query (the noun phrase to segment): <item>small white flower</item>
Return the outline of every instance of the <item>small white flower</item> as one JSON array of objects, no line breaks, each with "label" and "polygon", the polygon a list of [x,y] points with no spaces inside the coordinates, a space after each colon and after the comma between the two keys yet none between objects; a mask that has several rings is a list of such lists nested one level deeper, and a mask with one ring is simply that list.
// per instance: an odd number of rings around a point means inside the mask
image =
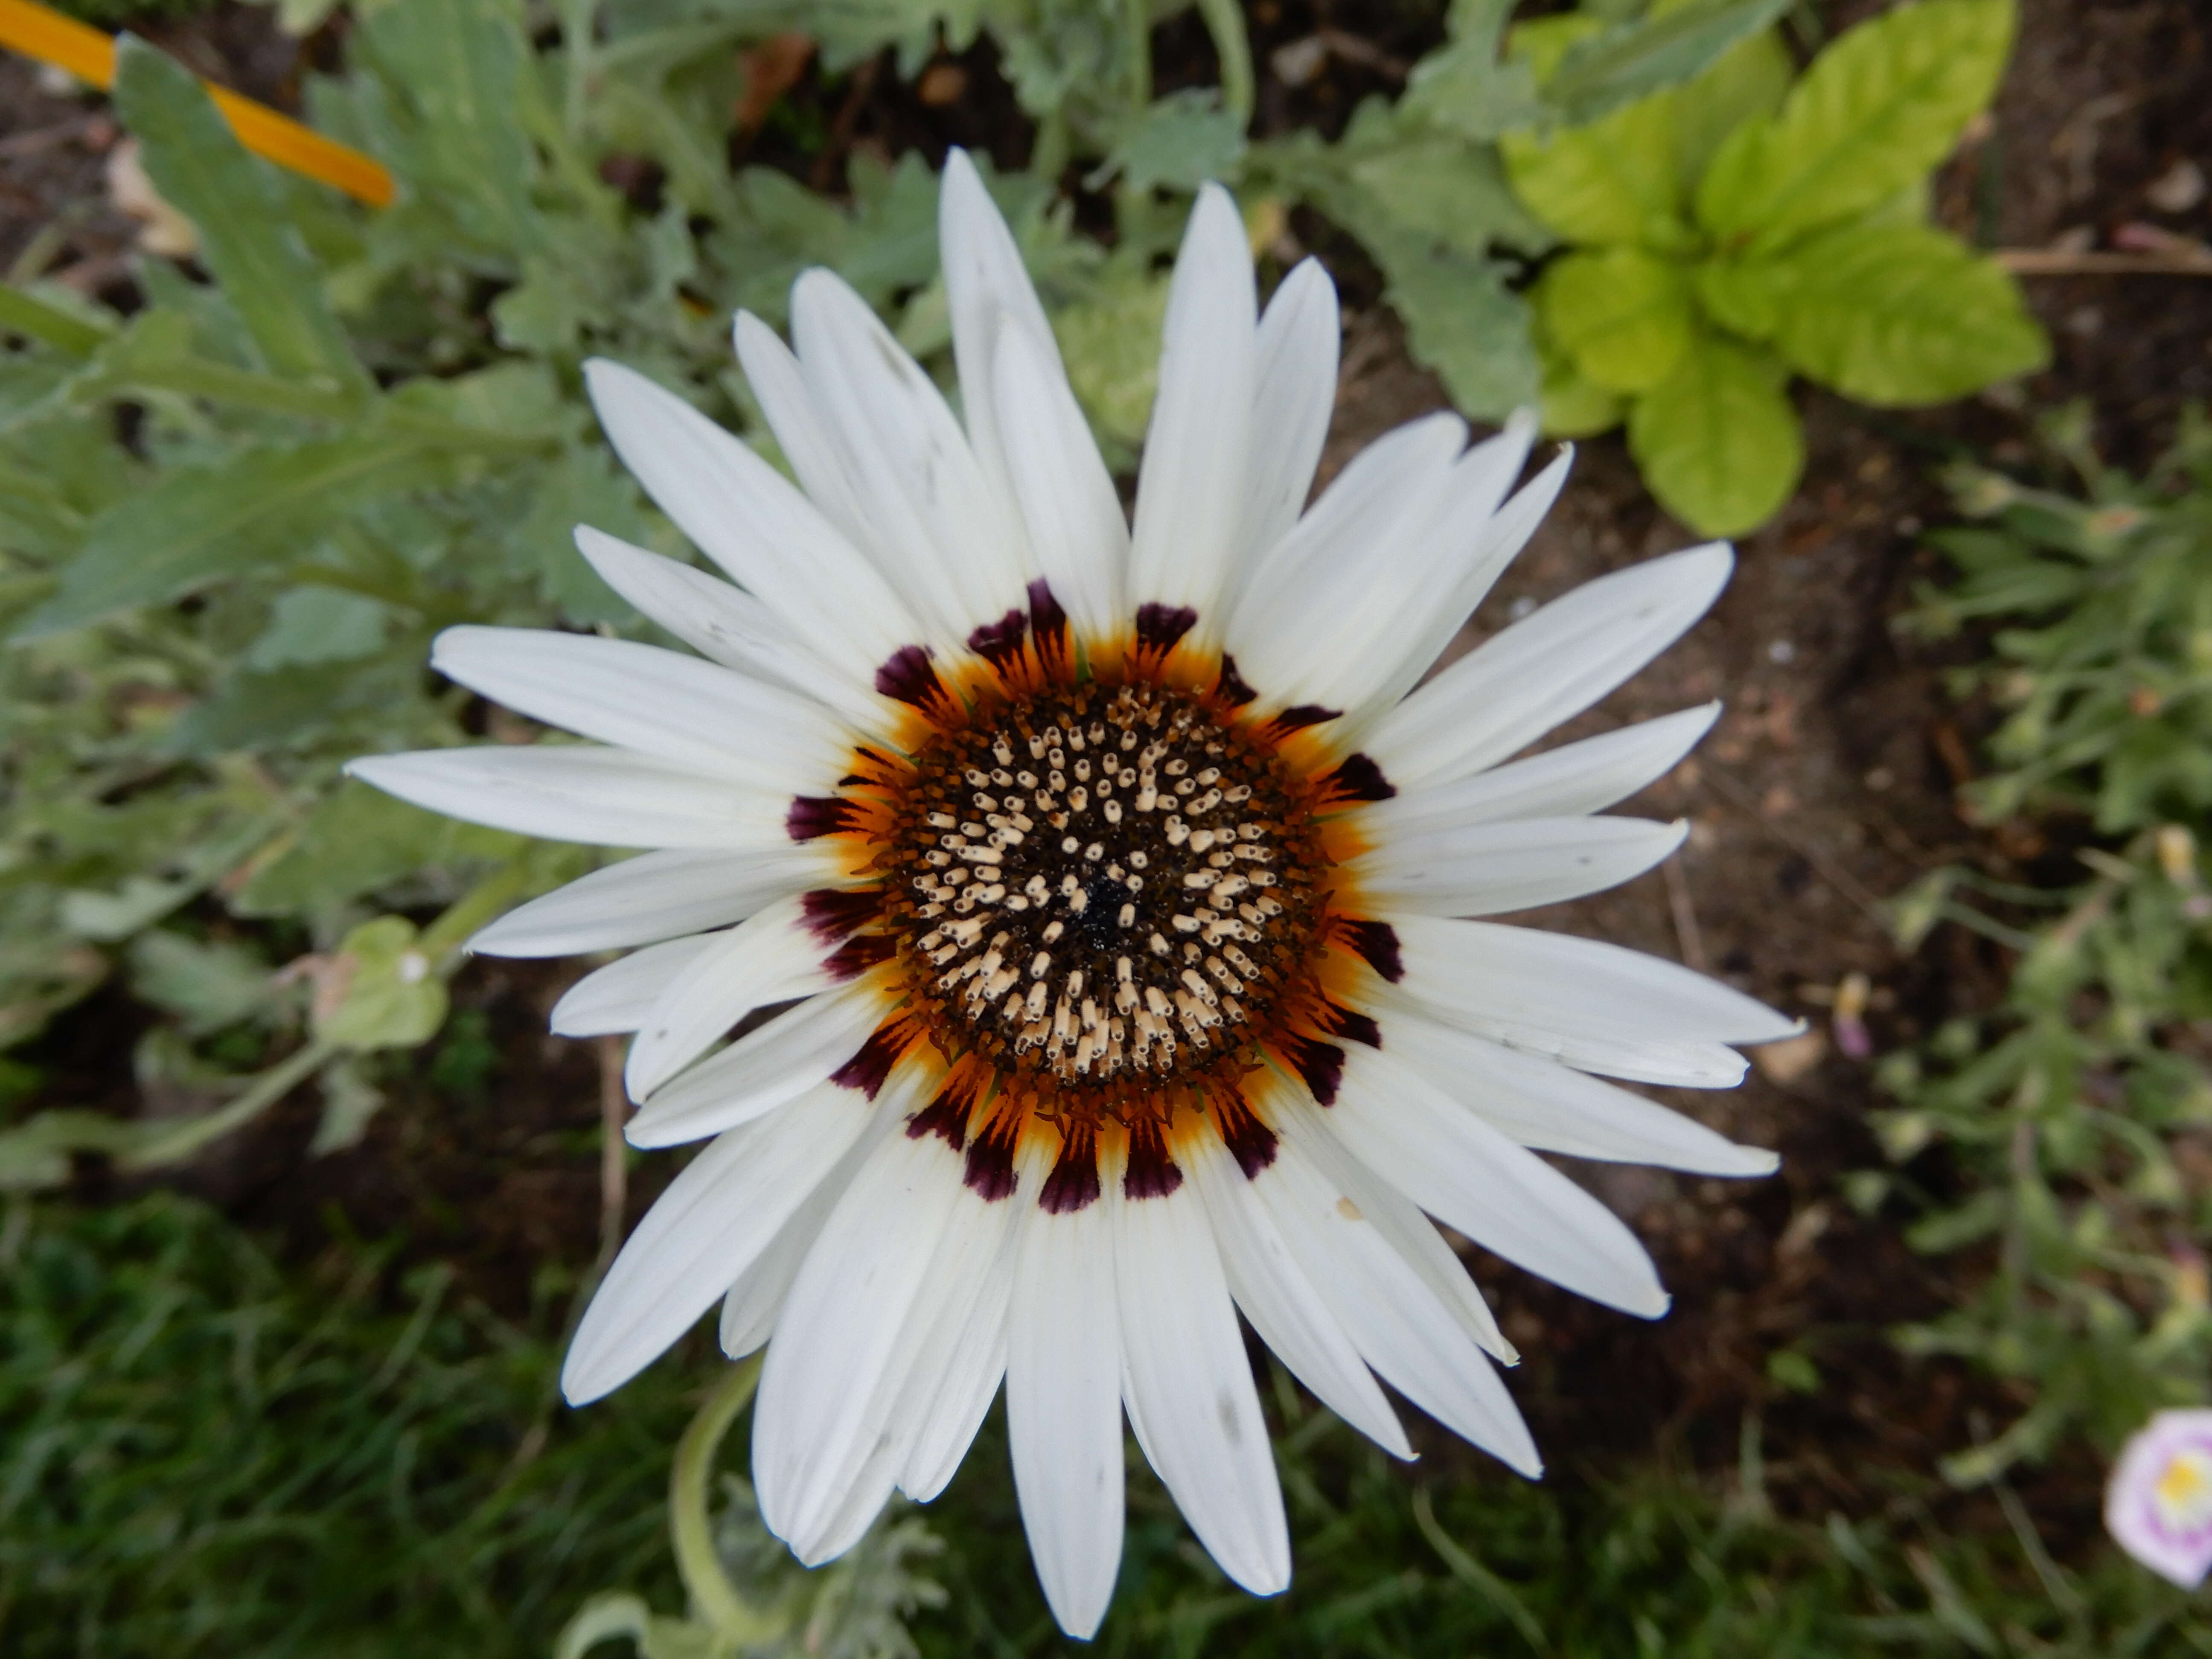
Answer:
[{"label": "small white flower", "polygon": [[[1603,578],[1538,611],[1413,690],[1556,496],[1565,454],[1516,493],[1531,422],[1474,445],[1452,414],[1416,420],[1372,445],[1303,514],[1333,406],[1340,331],[1332,283],[1308,260],[1260,312],[1241,220],[1218,187],[1200,193],[1178,261],[1133,527],[1081,416],[1013,241],[965,156],[944,178],[940,228],[964,417],[840,279],[817,269],[795,284],[792,349],[754,317],[738,318],[736,349],[799,489],[679,398],[611,362],[589,365],[591,395],[615,448],[659,505],[738,586],[581,528],[580,550],[614,588],[701,655],[580,635],[460,627],[440,637],[433,663],[452,679],[596,744],[462,749],[358,762],[358,775],[421,805],[533,835],[654,849],[519,908],[473,942],[510,957],[644,947],[581,980],[554,1012],[562,1033],[636,1032],[627,1069],[641,1147],[713,1138],[639,1224],[581,1322],[562,1381],[578,1403],[620,1386],[720,1301],[726,1351],[768,1349],[752,1438],[756,1485],[767,1522],[810,1564],[846,1550],[896,1488],[927,1501],[949,1480],[1003,1379],[1021,1511],[1048,1599],[1069,1632],[1095,1632],[1114,1589],[1122,1539],[1122,1414],[1206,1547],[1240,1585],[1269,1595],[1290,1580],[1285,1510],[1236,1309],[1317,1396],[1397,1456],[1412,1452],[1381,1382],[1528,1475],[1540,1459],[1491,1361],[1516,1357],[1430,1215],[1561,1285],[1645,1317],[1668,1305],[1645,1252],[1621,1221],[1530,1149],[1732,1176],[1768,1173],[1775,1161],[1601,1079],[1724,1088],[1745,1070],[1732,1048],[1796,1029],[1749,998],[1666,962],[1584,939],[1468,920],[1590,894],[1646,871],[1680,843],[1684,827],[1595,814],[1668,771],[1712,723],[1713,705],[1510,760],[1625,680],[1704,613],[1731,568],[1725,545],[1702,546]],[[804,1002],[714,1052],[750,1009]]]},{"label": "small white flower", "polygon": [[2128,1442],[2107,1485],[2106,1523],[2114,1539],[2137,1560],[2183,1588],[2195,1589],[2212,1566],[2212,1409],[2160,1411]]}]

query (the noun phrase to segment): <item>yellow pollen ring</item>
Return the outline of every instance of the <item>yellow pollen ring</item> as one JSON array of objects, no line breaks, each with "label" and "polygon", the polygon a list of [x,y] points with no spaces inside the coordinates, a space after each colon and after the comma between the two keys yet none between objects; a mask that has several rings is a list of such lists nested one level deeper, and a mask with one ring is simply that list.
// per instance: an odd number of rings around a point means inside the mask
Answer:
[{"label": "yellow pollen ring", "polygon": [[[282,166],[340,190],[372,206],[386,207],[393,201],[397,189],[390,172],[371,156],[332,140],[258,102],[204,81],[201,82],[245,148]],[[112,86],[115,76],[116,46],[114,37],[29,0],[0,0],[0,46],[57,67],[103,90]]]}]

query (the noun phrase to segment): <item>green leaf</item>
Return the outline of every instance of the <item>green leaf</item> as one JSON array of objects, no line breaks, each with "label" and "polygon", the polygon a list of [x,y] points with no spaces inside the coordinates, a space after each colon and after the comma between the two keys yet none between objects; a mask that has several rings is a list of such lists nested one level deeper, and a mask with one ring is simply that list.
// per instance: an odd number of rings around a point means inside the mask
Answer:
[{"label": "green leaf", "polygon": [[366,378],[325,298],[321,272],[283,210],[283,198],[264,163],[246,153],[198,81],[167,55],[126,35],[119,44],[114,93],[120,118],[141,142],[146,173],[166,200],[191,220],[199,235],[201,258],[241,318],[265,366],[277,375],[301,378],[337,388],[366,388]]},{"label": "green leaf", "polygon": [[1967,122],[1988,105],[2002,74],[2014,29],[2014,0],[1920,0],[1858,26],[1824,51],[1790,92],[1778,116],[1741,127],[1723,144],[1698,189],[1696,212],[1705,228],[1730,245],[1756,252],[1771,251],[1808,230],[1865,212],[1915,182],[1948,154]]},{"label": "green leaf", "polygon": [[449,471],[447,460],[411,434],[373,430],[290,449],[253,449],[217,466],[173,471],[153,487],[102,512],[89,526],[83,548],[63,571],[60,588],[18,626],[15,638],[50,635],[118,611],[170,600],[210,580],[253,568],[284,543],[337,517],[366,495],[435,483]]},{"label": "green leaf", "polygon": [[1779,297],[1771,272],[1765,264],[1729,259],[1713,259],[1699,263],[1692,271],[1695,295],[1705,314],[1723,327],[1748,340],[1763,343],[1771,338],[1778,324],[1777,311]]},{"label": "green leaf", "polygon": [[343,983],[336,1006],[325,1009],[324,988],[318,987],[315,1031],[319,1038],[357,1051],[416,1046],[434,1036],[445,1017],[448,997],[430,957],[419,948],[416,925],[402,917],[383,916],[355,927],[343,939],[331,971]]},{"label": "green leaf", "polygon": [[2050,361],[2050,345],[2008,271],[1943,232],[1925,226],[1891,225],[1874,228],[1846,227],[1802,242],[1779,258],[1741,267],[1741,285],[1763,284],[1771,296],[1776,345],[1793,368],[1860,402],[1878,406],[1911,406],[1945,401],[2004,379],[2040,369]]},{"label": "green leaf", "polygon": [[1675,156],[1674,117],[1668,99],[1660,95],[1618,109],[1588,126],[1559,129],[1550,133],[1512,132],[1500,139],[1499,149],[1513,191],[1539,220],[1571,241],[1586,245],[1643,245],[1662,252],[1679,250],[1690,240]]},{"label": "green leaf", "polygon": [[366,12],[351,43],[411,106],[420,128],[398,162],[408,184],[478,244],[519,254],[538,241],[538,223],[530,197],[533,155],[520,116],[526,48],[513,12],[495,0],[396,0]]},{"label": "green leaf", "polygon": [[89,356],[107,337],[109,330],[82,319],[9,283],[0,283],[0,333],[19,333],[75,357]]},{"label": "green leaf", "polygon": [[1803,465],[1803,443],[1797,419],[1784,392],[1783,371],[1769,359],[1716,336],[1698,333],[1669,378],[1638,398],[1629,416],[1630,447],[1650,488],[1667,510],[1702,535],[1739,536],[1765,522],[1789,498]]},{"label": "green leaf", "polygon": [[324,586],[305,586],[287,590],[275,602],[270,624],[245,654],[245,665],[258,670],[353,660],[374,654],[382,647],[392,614],[387,607],[374,599]]},{"label": "green leaf", "polygon": [[287,841],[256,857],[252,876],[230,902],[234,913],[245,917],[311,916],[428,872],[513,858],[530,844],[521,836],[464,824],[404,804],[358,782],[347,781],[324,799]]},{"label": "green leaf", "polygon": [[1747,122],[1771,116],[1781,107],[1796,73],[1796,65],[1778,33],[1771,27],[1738,43],[1703,74],[1676,89],[1672,97],[1675,128],[1676,157],[1686,199],[1692,197],[1720,148],[1732,132]]},{"label": "green leaf", "polygon": [[1618,392],[1643,392],[1668,377],[1689,344],[1693,325],[1686,270],[1682,266],[1635,248],[1617,246],[1594,252],[1571,252],[1548,265],[1534,295],[1550,338],[1571,359],[1582,375],[1599,387]]},{"label": "green leaf", "polygon": [[1073,391],[1107,450],[1109,464],[1131,462],[1146,431],[1156,386],[1157,342],[1166,305],[1168,282],[1149,271],[1144,261],[1120,258],[1109,262],[1092,293],[1082,301],[1059,310],[1051,319]]},{"label": "green leaf", "polygon": [[269,965],[249,950],[238,945],[195,940],[176,932],[159,928],[142,934],[128,946],[132,991],[143,1000],[177,1017],[185,1035],[197,1036],[234,1025],[272,1005],[277,990]]},{"label": "green leaf", "polygon": [[1112,135],[1107,161],[1085,180],[1089,188],[1102,189],[1117,175],[1127,189],[1142,192],[1163,186],[1189,192],[1207,180],[1231,176],[1246,149],[1243,121],[1222,105],[1218,93],[1212,88],[1188,88],[1174,92],[1130,115]]},{"label": "green leaf", "polygon": [[1534,338],[1541,366],[1540,405],[1542,429],[1547,435],[1562,438],[1584,438],[1607,431],[1621,422],[1629,404],[1620,394],[1594,384],[1582,374],[1571,357],[1551,343],[1540,324],[1540,313]]},{"label": "green leaf", "polygon": [[1437,374],[1455,407],[1473,419],[1498,420],[1540,397],[1540,376],[1525,301],[1505,287],[1507,268],[1504,264],[1404,234],[1364,239],[1388,279],[1384,297],[1406,325],[1408,351],[1417,362]]},{"label": "green leaf", "polygon": [[1543,96],[1567,122],[1579,124],[1589,122],[1635,100],[1688,81],[1714,65],[1726,53],[1775,22],[1796,0],[1677,0],[1677,3],[1655,5],[1645,17],[1571,44],[1545,82]]}]

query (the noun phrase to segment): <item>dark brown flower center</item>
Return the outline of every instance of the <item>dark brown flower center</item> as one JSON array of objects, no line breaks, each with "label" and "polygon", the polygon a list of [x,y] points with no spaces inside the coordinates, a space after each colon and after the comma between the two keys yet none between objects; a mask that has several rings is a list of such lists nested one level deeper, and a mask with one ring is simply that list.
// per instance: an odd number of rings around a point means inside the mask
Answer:
[{"label": "dark brown flower center", "polygon": [[1210,1070],[1258,1037],[1279,997],[1304,973],[1319,923],[1323,856],[1307,809],[1272,747],[1223,722],[1202,700],[1169,687],[1141,683],[1058,688],[1001,705],[927,744],[897,815],[886,870],[891,930],[948,1058],[971,1051],[1015,1073],[1050,1073],[1062,1090],[1111,1096]]}]

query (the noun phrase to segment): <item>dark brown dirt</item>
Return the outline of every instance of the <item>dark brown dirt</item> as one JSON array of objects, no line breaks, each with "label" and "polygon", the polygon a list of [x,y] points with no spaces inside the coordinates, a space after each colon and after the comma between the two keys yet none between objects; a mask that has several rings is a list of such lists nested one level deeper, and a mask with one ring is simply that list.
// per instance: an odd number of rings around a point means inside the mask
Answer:
[{"label": "dark brown dirt", "polygon": [[[1782,1150],[1783,1173],[1764,1182],[1720,1182],[1628,1168],[1580,1171],[1650,1242],[1678,1299],[1668,1320],[1649,1327],[1580,1303],[1486,1259],[1475,1264],[1528,1360],[1515,1385],[1544,1442],[1605,1460],[1672,1443],[1712,1463],[1730,1461],[1746,1410],[1765,1413],[1772,1455],[1808,1496],[1860,1492],[1870,1465],[1925,1467],[1966,1441],[1969,1408],[2009,1413],[2003,1396],[1942,1368],[1908,1368],[1884,1338],[1888,1326],[1939,1309],[1959,1262],[1928,1263],[1841,1200],[1838,1177],[1881,1161],[1866,1123],[1876,1100],[1869,1065],[1837,1051],[1826,1004],[1847,973],[1869,975],[1875,1052],[1911,1042],[1951,1010],[1986,1005],[2002,983],[2002,962],[1948,931],[1910,960],[1893,946],[1879,904],[1932,866],[1966,859],[2003,871],[2007,843],[1954,811],[1975,733],[1939,689],[1936,662],[1901,647],[1890,627],[1917,581],[1939,571],[1917,535],[1947,511],[1930,465],[1967,448],[2008,461],[2028,456],[2027,410],[2087,398],[2114,457],[2137,464],[2165,442],[2181,404],[2212,393],[2212,279],[2106,275],[2027,281],[2058,356],[2021,398],[1996,397],[1926,414],[1875,415],[1804,393],[1810,458],[1805,486],[1779,521],[1742,544],[1738,577],[1710,619],[1569,735],[1722,696],[1729,712],[1698,755],[1627,809],[1692,822],[1674,870],[1534,920],[1704,966],[1809,1021],[1807,1037],[1771,1052],[1742,1091],[1674,1101],[1737,1138]],[[359,1149],[307,1162],[314,1104],[297,1100],[193,1176],[243,1217],[312,1248],[326,1225],[407,1235],[414,1249],[453,1257],[495,1305],[520,1311],[544,1263],[578,1273],[599,1247],[599,1068],[591,1047],[544,1037],[544,1013],[574,969],[478,962],[455,987],[460,1006],[482,1015],[496,1062],[476,1087],[462,1062],[419,1062]],[[2212,234],[2212,205],[2158,211],[2150,187],[2183,160],[2212,169],[2207,15],[2190,0],[2025,0],[2022,41],[1994,125],[1944,172],[1939,211],[1951,228],[2004,246],[2125,246],[2144,223],[2185,238]],[[113,136],[90,102],[33,93],[21,64],[0,62],[0,261],[13,259],[50,222],[66,236],[46,265],[119,270],[128,230],[103,204],[99,156]],[[1433,9],[1258,0],[1253,9],[1265,125],[1333,124],[1437,37]],[[1486,636],[1525,603],[1694,539],[1656,513],[1615,437],[1587,445],[1563,503],[1460,642]],[[1031,138],[983,46],[959,57],[957,94],[933,103],[881,68],[866,84],[805,72],[790,94],[849,148],[976,144],[1018,164]],[[1387,313],[1352,315],[1328,467],[1383,430],[1444,400],[1410,362]],[[1272,75],[1268,52],[1323,27],[1368,46],[1293,89]],[[1767,1356],[1795,1343],[1832,1382],[1814,1397],[1787,1395],[1765,1380]],[[1163,86],[1206,68],[1211,50],[1188,18],[1161,33]],[[2060,1521],[2088,1516],[2094,1484],[2062,1473],[2042,1482]],[[814,169],[774,123],[743,146],[750,159]],[[1856,1],[1826,9],[1832,28],[1879,8]],[[658,1186],[672,1161],[643,1163],[641,1188]],[[1374,291],[1347,255],[1347,295]]]}]

